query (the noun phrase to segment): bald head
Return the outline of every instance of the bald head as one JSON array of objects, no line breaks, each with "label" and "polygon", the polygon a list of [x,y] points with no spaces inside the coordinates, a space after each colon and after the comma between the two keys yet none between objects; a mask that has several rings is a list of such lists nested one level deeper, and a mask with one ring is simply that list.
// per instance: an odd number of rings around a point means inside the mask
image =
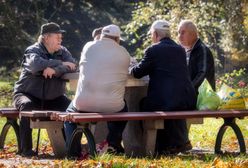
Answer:
[{"label": "bald head", "polygon": [[99,40],[100,38],[101,33],[102,29],[102,27],[101,27],[94,29],[92,33],[92,38],[95,40]]},{"label": "bald head", "polygon": [[182,20],[179,24],[178,28],[179,26],[179,30],[181,26],[182,28],[182,26],[193,32],[197,34],[197,28],[195,24],[190,20]]},{"label": "bald head", "polygon": [[182,46],[188,49],[192,48],[196,41],[197,41],[198,37],[197,28],[196,26],[192,21],[188,20],[183,20],[179,23],[178,30],[178,37],[180,42]]}]

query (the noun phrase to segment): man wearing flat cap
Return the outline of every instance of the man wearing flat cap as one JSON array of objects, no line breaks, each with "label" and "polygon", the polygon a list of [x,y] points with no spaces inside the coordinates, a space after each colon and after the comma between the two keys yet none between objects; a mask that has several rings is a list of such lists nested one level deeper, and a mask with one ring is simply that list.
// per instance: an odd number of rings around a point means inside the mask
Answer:
[{"label": "man wearing flat cap", "polygon": [[[128,69],[130,62],[130,56],[126,49],[119,45],[121,32],[119,26],[111,24],[102,28],[100,39],[88,42],[83,48],[79,65],[79,70],[80,70],[77,88],[75,96],[67,110],[67,112],[81,111],[82,112],[99,112],[104,113],[127,112],[127,106],[124,100],[125,87],[128,76]],[[124,149],[121,145],[122,137],[122,133],[125,127],[126,123],[125,121],[107,122],[109,132],[105,141],[99,145],[98,152],[102,153],[106,151],[117,153],[123,153]],[[76,129],[76,123],[65,122],[65,130],[67,142],[67,145],[74,129]],[[72,144],[73,145],[72,156],[81,156],[80,138],[78,138],[77,142]]]},{"label": "man wearing flat cap", "polygon": [[[60,78],[64,73],[71,72],[75,71],[76,67],[75,61],[71,54],[65,47],[61,45],[62,41],[62,35],[65,31],[61,29],[59,25],[55,23],[51,22],[41,26],[41,30],[40,35],[37,42],[26,49],[23,57],[21,74],[18,81],[15,83],[14,92],[13,103],[16,108],[20,111],[43,110],[54,110],[65,111],[69,104],[70,104],[70,100],[65,96],[65,81]],[[30,123],[29,118],[23,117],[20,120],[20,131],[21,149],[20,154],[23,156],[32,156],[36,154],[32,149],[32,131],[30,128]]]},{"label": "man wearing flat cap", "polygon": [[[168,21],[164,20],[157,20],[152,25],[149,31],[153,44],[145,50],[145,54],[140,63],[131,69],[131,74],[136,78],[140,78],[149,74],[149,82],[147,95],[148,96],[141,101],[141,111],[176,111],[191,110],[195,109],[196,97],[194,89],[189,76],[186,61],[186,57],[184,49],[173,41],[170,36],[170,25]],[[167,154],[182,152],[186,151],[192,148],[188,138],[188,133],[186,125],[186,120],[164,120],[164,129],[162,129],[157,131],[156,151],[159,154]]]}]

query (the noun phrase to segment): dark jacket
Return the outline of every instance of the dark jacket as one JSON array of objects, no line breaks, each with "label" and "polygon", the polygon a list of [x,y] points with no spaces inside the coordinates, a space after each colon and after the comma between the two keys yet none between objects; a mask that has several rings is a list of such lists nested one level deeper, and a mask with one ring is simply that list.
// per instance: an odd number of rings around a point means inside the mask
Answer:
[{"label": "dark jacket", "polygon": [[147,110],[189,110],[195,108],[196,98],[195,92],[192,84],[189,77],[188,70],[186,63],[186,57],[184,49],[178,45],[172,40],[168,38],[163,38],[160,42],[153,45],[146,49],[144,57],[139,64],[134,67],[131,71],[134,77],[139,78],[149,74],[149,83],[147,96],[148,104],[149,104]]},{"label": "dark jacket", "polygon": [[[26,49],[23,57],[22,68],[21,74],[18,81],[15,84],[14,90],[14,94],[21,93],[28,94],[40,99],[51,100],[57,98],[65,93],[65,86],[66,82],[60,78],[64,73],[70,72],[70,69],[62,64],[62,62],[71,62],[76,63],[69,51],[64,47],[63,47],[52,55],[48,53],[47,49],[45,47],[42,43],[35,43],[34,45],[30,46]],[[54,69],[56,73],[54,77],[50,79],[48,78],[46,79],[42,76],[43,70],[48,67],[50,67]]]},{"label": "dark jacket", "polygon": [[197,93],[199,87],[205,78],[207,79],[214,91],[215,89],[215,71],[214,60],[211,52],[209,48],[199,39],[198,40],[194,46],[190,54],[189,64],[188,66],[190,74],[191,79]]}]

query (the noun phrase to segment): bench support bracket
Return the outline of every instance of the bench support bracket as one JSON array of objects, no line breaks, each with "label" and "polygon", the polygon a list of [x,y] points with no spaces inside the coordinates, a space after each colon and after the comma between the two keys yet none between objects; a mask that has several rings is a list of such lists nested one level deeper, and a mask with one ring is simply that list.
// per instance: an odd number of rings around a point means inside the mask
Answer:
[{"label": "bench support bracket", "polygon": [[3,149],[4,147],[4,143],[8,132],[11,126],[13,127],[16,137],[17,141],[18,148],[18,152],[20,152],[20,142],[19,129],[19,125],[17,123],[17,119],[15,118],[8,118],[7,116],[7,120],[5,124],[2,129],[0,137],[0,149]]},{"label": "bench support bracket", "polygon": [[237,138],[239,143],[240,153],[246,153],[246,149],[245,145],[244,138],[241,131],[239,127],[236,123],[235,120],[237,119],[233,118],[223,118],[224,120],[224,124],[221,126],[217,135],[215,146],[215,153],[218,154],[222,154],[223,152],[221,150],[221,145],[223,137],[223,136],[225,132],[229,125],[232,128]]},{"label": "bench support bracket", "polygon": [[[81,150],[87,153],[89,152],[90,156],[95,156],[97,152],[96,151],[96,146],[93,134],[92,133],[89,128],[89,124],[87,123],[85,124],[78,124],[76,129],[74,131],[72,135],[70,140],[69,141],[69,145],[67,153],[67,156],[72,157],[76,157],[74,156],[79,154],[75,151],[72,150],[75,149],[75,146],[72,145],[77,144],[79,140],[81,145]],[[81,140],[82,136],[86,136],[83,138],[86,138],[87,142],[87,144],[81,144]]]}]

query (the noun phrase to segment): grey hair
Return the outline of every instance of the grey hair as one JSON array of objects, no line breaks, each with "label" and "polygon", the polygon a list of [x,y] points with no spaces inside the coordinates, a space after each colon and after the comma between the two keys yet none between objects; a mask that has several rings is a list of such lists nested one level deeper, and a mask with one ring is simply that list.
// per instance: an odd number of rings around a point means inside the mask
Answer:
[{"label": "grey hair", "polygon": [[99,28],[94,29],[92,33],[92,38],[94,38],[98,35],[102,35],[101,34],[103,27],[99,27]]},{"label": "grey hair", "polygon": [[37,40],[38,44],[39,43],[43,42],[44,36],[43,35],[39,35],[38,39]]},{"label": "grey hair", "polygon": [[40,43],[44,42],[45,37],[49,36],[50,33],[45,33],[47,34],[39,35],[39,36],[37,40],[38,43]]},{"label": "grey hair", "polygon": [[107,38],[117,41],[117,39],[120,39],[120,37],[107,35],[105,34],[101,34],[101,38]]},{"label": "grey hair", "polygon": [[155,30],[157,34],[160,38],[165,38],[166,37],[171,38],[171,34],[169,29],[164,30],[160,29],[155,29]]},{"label": "grey hair", "polygon": [[178,28],[179,28],[183,26],[184,26],[191,31],[195,33],[196,33],[197,37],[198,35],[198,33],[197,28],[193,21],[189,20],[181,20],[181,22],[179,24]]}]

